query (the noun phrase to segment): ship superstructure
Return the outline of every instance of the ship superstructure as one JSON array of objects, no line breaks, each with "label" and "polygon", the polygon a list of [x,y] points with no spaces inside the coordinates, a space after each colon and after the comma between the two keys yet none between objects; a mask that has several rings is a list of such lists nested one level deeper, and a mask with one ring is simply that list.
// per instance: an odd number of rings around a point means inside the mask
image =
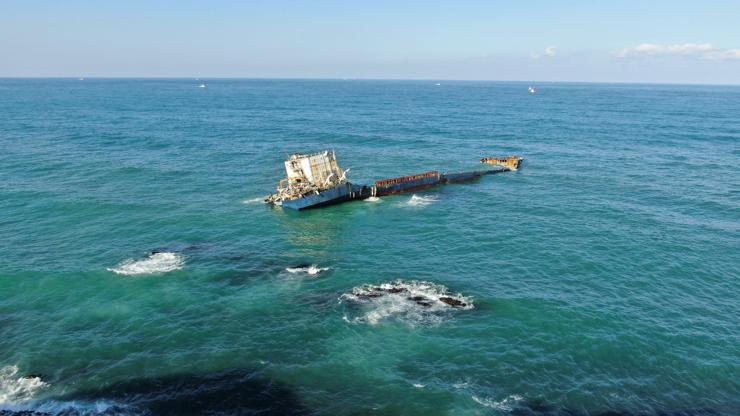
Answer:
[{"label": "ship superstructure", "polygon": [[286,171],[287,177],[279,182],[276,193],[267,197],[266,202],[284,206],[289,208],[300,209],[322,206],[342,202],[349,199],[353,199],[362,188],[354,185],[347,181],[346,176],[349,169],[344,170],[339,167],[334,151],[325,151],[320,153],[306,154],[293,154],[284,162]]}]

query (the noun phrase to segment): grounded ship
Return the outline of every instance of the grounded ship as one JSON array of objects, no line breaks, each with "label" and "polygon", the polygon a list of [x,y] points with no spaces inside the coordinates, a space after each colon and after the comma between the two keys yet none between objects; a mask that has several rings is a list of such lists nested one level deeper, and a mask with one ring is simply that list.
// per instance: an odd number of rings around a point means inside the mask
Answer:
[{"label": "grounded ship", "polygon": [[413,175],[381,180],[370,186],[353,184],[346,179],[347,170],[342,170],[337,163],[335,151],[326,151],[312,154],[293,154],[285,162],[287,177],[279,182],[276,193],[268,196],[264,202],[297,210],[322,207],[352,200],[357,200],[419,190],[437,185],[470,181],[485,175],[499,173],[517,169],[524,158],[517,156],[511,156],[503,158],[484,158],[480,162],[502,166],[501,168],[459,173],[442,173],[434,171]]},{"label": "grounded ship", "polygon": [[276,193],[267,197],[266,202],[281,206],[298,210],[320,207],[356,199],[361,192],[367,192],[367,187],[358,186],[346,181],[346,174],[349,170],[342,170],[338,165],[335,152],[324,151],[320,153],[310,154],[293,154],[285,163],[287,177],[280,181]]}]

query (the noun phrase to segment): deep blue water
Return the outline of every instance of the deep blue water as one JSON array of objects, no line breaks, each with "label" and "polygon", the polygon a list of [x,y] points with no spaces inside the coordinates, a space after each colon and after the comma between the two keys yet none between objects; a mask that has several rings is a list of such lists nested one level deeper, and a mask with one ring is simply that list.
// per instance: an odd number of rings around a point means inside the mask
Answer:
[{"label": "deep blue water", "polygon": [[[547,83],[530,95],[524,83],[413,81],[0,79],[0,409],[95,414],[162,414],[241,413],[465,415],[512,414],[740,414],[740,87]],[[284,175],[283,161],[289,153],[333,149],[356,183],[436,169],[450,171],[479,169],[482,156],[521,154],[527,158],[521,171],[485,177],[476,182],[298,213],[258,203]],[[379,284],[393,283],[432,300],[447,292],[473,307],[421,306],[400,293],[371,298],[354,296]],[[303,262],[327,269],[316,275],[285,270]],[[41,379],[20,379],[24,374],[41,374]]]}]

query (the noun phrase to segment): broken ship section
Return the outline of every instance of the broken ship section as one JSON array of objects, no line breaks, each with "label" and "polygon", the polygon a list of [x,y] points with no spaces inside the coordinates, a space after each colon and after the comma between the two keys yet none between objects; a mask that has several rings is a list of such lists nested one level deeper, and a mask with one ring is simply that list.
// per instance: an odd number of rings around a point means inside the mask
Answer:
[{"label": "broken ship section", "polygon": [[518,169],[523,157],[511,156],[503,158],[483,158],[480,163],[498,165],[499,169],[490,169],[477,171],[454,173],[441,173],[437,171],[431,171],[414,175],[378,180],[372,186],[354,184],[346,180],[346,175],[349,170],[342,170],[337,163],[335,151],[325,151],[320,153],[308,154],[293,154],[285,162],[287,177],[279,182],[276,193],[268,196],[265,202],[291,209],[298,210],[323,207],[348,201],[415,191],[443,184],[468,182],[479,178],[484,175],[499,173]]},{"label": "broken ship section", "polygon": [[361,199],[370,196],[370,189],[365,186],[356,185],[346,180],[346,175],[349,169],[343,170],[338,165],[335,152],[324,151],[319,153],[309,154],[293,154],[285,162],[287,177],[279,182],[276,193],[268,196],[265,201],[282,207],[299,210],[322,207],[344,202],[355,199]]}]

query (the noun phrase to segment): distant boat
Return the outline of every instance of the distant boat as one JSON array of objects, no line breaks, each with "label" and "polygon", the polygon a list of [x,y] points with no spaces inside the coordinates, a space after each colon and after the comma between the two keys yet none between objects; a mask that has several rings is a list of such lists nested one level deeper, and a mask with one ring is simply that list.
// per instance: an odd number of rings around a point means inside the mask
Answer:
[{"label": "distant boat", "polygon": [[531,86],[529,86],[528,89],[529,93],[534,94],[536,93],[536,90]]},{"label": "distant boat", "polygon": [[206,85],[205,84],[201,84],[197,87],[202,88],[206,88]]},{"label": "distant boat", "polygon": [[78,81],[83,81],[86,79],[82,77],[78,79],[80,80]]},{"label": "distant boat", "polygon": [[434,84],[437,86],[438,86],[442,85],[439,83]]}]

